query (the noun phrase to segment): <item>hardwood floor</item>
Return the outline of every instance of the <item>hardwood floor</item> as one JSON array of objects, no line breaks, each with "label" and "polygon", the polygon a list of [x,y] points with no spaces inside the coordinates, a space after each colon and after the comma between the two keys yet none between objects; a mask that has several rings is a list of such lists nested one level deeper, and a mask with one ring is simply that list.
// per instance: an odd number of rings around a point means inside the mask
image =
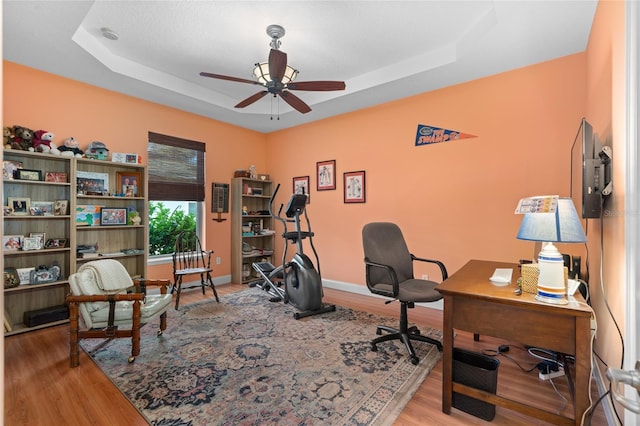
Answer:
[{"label": "hardwood floor", "polygon": [[[94,425],[125,426],[147,425],[146,421],[83,351],[80,355],[80,367],[69,368],[68,324],[5,338],[4,425]],[[471,334],[459,333],[456,337],[456,346],[472,349],[476,351],[495,350],[502,344],[510,344],[508,357],[500,356],[498,393],[512,395],[525,401],[536,400],[542,407],[563,412],[565,404],[548,382],[538,381],[537,372],[523,373],[515,362],[528,370],[535,362],[526,352],[512,343],[484,337],[480,342],[474,342]],[[393,425],[483,425],[488,423],[455,408],[449,416],[441,412],[442,363],[439,361]],[[325,289],[325,302],[398,318],[399,313],[398,303],[385,304],[382,299]],[[410,321],[420,326],[442,329],[442,313],[436,310],[417,307],[409,312]],[[492,425],[549,425],[544,422],[498,407]],[[198,289],[182,292],[181,305],[212,297],[210,291],[204,297]],[[606,425],[602,407],[598,406],[590,425],[595,426]],[[244,289],[241,285],[230,284],[218,286],[217,291],[221,295]],[[565,379],[555,379],[559,393],[569,398]],[[592,392],[594,402],[598,396]],[[376,335],[372,329],[372,338]]]}]

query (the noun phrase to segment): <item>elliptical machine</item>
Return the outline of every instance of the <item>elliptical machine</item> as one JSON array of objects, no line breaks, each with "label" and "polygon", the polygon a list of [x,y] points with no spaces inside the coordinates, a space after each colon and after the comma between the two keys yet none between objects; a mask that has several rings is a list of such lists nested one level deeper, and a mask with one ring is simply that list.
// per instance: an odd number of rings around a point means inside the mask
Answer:
[{"label": "elliptical machine", "polygon": [[[288,203],[285,212],[285,217],[281,216],[283,204],[281,204],[276,216],[273,211],[273,204],[280,185],[278,184],[270,200],[269,211],[272,217],[282,223],[284,230],[282,235],[285,240],[281,266],[275,267],[269,262],[255,262],[251,265],[262,276],[263,281],[255,285],[264,290],[272,296],[271,301],[283,301],[292,305],[300,311],[293,314],[296,319],[337,310],[335,306],[322,303],[323,293],[319,259],[312,240],[314,234],[311,230],[310,222],[305,208],[307,199],[305,194],[293,194]],[[303,239],[308,239],[316,260],[315,265],[303,250]],[[287,251],[290,243],[297,245],[297,250],[292,259],[287,262]],[[302,231],[300,224],[301,214],[306,219],[307,231]],[[294,223],[295,231],[288,231],[288,223]]]}]

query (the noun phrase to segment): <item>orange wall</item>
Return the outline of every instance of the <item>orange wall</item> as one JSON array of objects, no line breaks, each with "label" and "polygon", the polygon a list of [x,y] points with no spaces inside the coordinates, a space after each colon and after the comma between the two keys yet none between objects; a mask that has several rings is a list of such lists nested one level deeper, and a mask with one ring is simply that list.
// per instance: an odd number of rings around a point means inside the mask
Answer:
[{"label": "orange wall", "polygon": [[[598,328],[595,348],[599,356],[611,367],[621,368],[622,346],[614,318],[624,336],[625,324],[625,286],[627,282],[625,274],[625,261],[637,263],[637,259],[625,259],[625,193],[626,159],[625,144],[626,140],[625,101],[625,3],[621,1],[599,1],[587,49],[587,94],[586,113],[601,140],[613,149],[613,177],[614,187],[612,195],[606,202],[603,220],[590,220],[588,240],[591,262],[590,286],[592,294],[592,304],[596,312]],[[600,255],[605,259],[600,279]],[[607,303],[613,313],[608,312]],[[604,244],[600,246],[601,236]]]},{"label": "orange wall", "polygon": [[[477,80],[333,118],[269,134],[269,169],[274,180],[281,182],[290,195],[292,176],[311,176],[311,201],[308,211],[316,237],[314,241],[321,257],[323,278],[343,282],[364,284],[364,274],[361,229],[365,223],[379,220],[397,222],[402,228],[411,251],[418,256],[442,259],[451,274],[472,258],[511,261],[532,257],[534,244],[515,239],[521,218],[513,213],[519,199],[526,196],[550,194],[569,195],[570,149],[584,111],[585,54],[576,54],[567,57]],[[414,146],[417,124],[431,125],[473,134],[476,138],[418,147]],[[366,170],[366,204],[343,204],[342,172]],[[316,191],[315,162],[333,159],[337,162],[337,191]],[[426,271],[433,278],[439,277],[434,271]]]},{"label": "orange wall", "polygon": [[[3,126],[23,125],[34,130],[44,129],[53,132],[56,136],[54,142],[60,143],[68,137],[73,136],[80,142],[80,148],[85,149],[91,141],[97,140],[105,143],[111,152],[131,152],[141,154],[146,165],[147,137],[149,131],[204,142],[206,146],[206,245],[222,258],[222,264],[216,268],[216,275],[230,275],[230,230],[229,221],[219,224],[213,221],[210,211],[211,182],[230,182],[234,170],[247,168],[254,163],[260,171],[266,168],[265,135],[203,117],[74,81],[3,60]],[[170,267],[149,268],[149,275],[159,277],[170,276]]]},{"label": "orange wall", "polygon": [[[4,123],[54,131],[57,142],[73,135],[85,146],[92,140],[104,141],[112,151],[145,153],[147,130],[207,142],[207,180],[229,182],[234,170],[253,164],[283,185],[281,201],[289,197],[292,176],[311,175],[311,202],[309,208],[324,279],[364,284],[360,230],[365,222],[383,219],[400,223],[412,251],[419,256],[441,258],[453,273],[472,257],[512,261],[532,256],[533,244],[514,239],[521,219],[512,213],[519,198],[543,194],[569,195],[570,147],[584,111],[585,54],[578,54],[290,129],[264,135],[10,63],[4,62]],[[414,146],[417,124],[427,124],[473,134],[476,138],[418,147]],[[207,219],[207,245],[224,259],[214,274],[218,276],[229,274],[229,222],[215,223]],[[343,204],[342,172],[366,170],[366,204]],[[337,160],[337,190],[316,192],[315,172],[316,161]],[[160,275],[160,269],[151,269],[149,273]],[[436,271],[417,271],[432,274]]]}]

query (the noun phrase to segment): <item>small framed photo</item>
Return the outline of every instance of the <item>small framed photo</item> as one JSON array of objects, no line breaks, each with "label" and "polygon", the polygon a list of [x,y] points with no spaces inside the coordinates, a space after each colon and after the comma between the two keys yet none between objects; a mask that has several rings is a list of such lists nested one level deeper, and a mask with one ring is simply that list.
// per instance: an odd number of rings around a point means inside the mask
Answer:
[{"label": "small framed photo", "polygon": [[33,233],[33,232],[29,234],[30,239],[31,238],[36,238],[39,240],[39,244],[38,248],[41,249],[45,247],[46,239],[46,233]]},{"label": "small framed photo", "polygon": [[4,235],[2,238],[2,246],[4,251],[16,251],[21,249],[22,247],[24,236],[22,235]]},{"label": "small framed photo", "polygon": [[135,154],[127,153],[112,153],[112,162],[115,162],[131,164],[137,164],[141,161],[139,155]]},{"label": "small framed photo", "polygon": [[293,177],[293,193],[300,194],[305,194],[307,197],[307,204],[311,203],[310,202],[309,187],[309,180],[310,180],[309,176],[302,176],[298,177]]},{"label": "small framed photo", "polygon": [[327,190],[336,190],[336,180],[335,176],[336,170],[336,160],[329,160],[325,161],[317,162],[316,165],[317,177],[316,175],[317,189],[318,191]]},{"label": "small framed photo", "polygon": [[10,206],[3,206],[3,214],[4,216],[8,216],[13,215],[13,208]]},{"label": "small framed photo", "polygon": [[66,247],[68,242],[67,239],[61,238],[55,238],[51,239],[48,239],[45,245],[45,248],[48,249],[64,248]]},{"label": "small framed photo", "polygon": [[40,213],[41,214],[36,214],[39,215],[50,216],[54,215],[54,202],[48,201],[32,201],[30,204],[30,210],[35,208],[39,209]]},{"label": "small framed photo", "polygon": [[67,176],[68,176],[66,172],[46,172],[45,175],[45,182],[66,183],[67,181]]},{"label": "small framed photo", "polygon": [[21,284],[19,285],[30,284],[30,278],[31,272],[35,270],[35,267],[26,267],[24,268],[19,268],[17,269],[17,273],[19,277],[20,283]]},{"label": "small framed photo", "polygon": [[15,171],[23,168],[23,163],[19,161],[5,160],[3,162],[3,179],[12,180],[14,179]]},{"label": "small framed photo", "polygon": [[365,171],[356,171],[352,172],[348,172],[344,173],[344,203],[365,203],[366,199],[365,196],[366,192],[365,181]]},{"label": "small framed photo", "polygon": [[109,173],[104,173],[90,172],[78,171],[76,174],[77,188],[78,194],[93,195],[104,195],[109,193]]},{"label": "small framed photo", "polygon": [[68,214],[68,209],[69,201],[67,200],[56,200],[54,203],[53,214],[57,216],[63,216]]},{"label": "small framed photo", "polygon": [[14,179],[23,180],[38,181],[42,181],[42,171],[38,170],[26,169],[17,169],[14,173]]},{"label": "small framed photo", "polygon": [[23,239],[23,243],[22,250],[24,251],[33,250],[37,250],[42,248],[40,244],[40,238],[36,237],[26,237]]},{"label": "small framed photo", "polygon": [[116,172],[116,180],[117,190],[122,196],[127,197],[139,197],[143,196],[141,188],[142,181],[140,172],[128,171],[130,172]]},{"label": "small framed photo", "polygon": [[30,208],[30,198],[16,197],[8,197],[8,207],[12,208],[13,212],[13,215],[29,215],[30,213],[29,206]]},{"label": "small framed photo", "polygon": [[126,208],[102,208],[100,215],[100,225],[104,226],[107,225],[127,225],[128,212]]}]

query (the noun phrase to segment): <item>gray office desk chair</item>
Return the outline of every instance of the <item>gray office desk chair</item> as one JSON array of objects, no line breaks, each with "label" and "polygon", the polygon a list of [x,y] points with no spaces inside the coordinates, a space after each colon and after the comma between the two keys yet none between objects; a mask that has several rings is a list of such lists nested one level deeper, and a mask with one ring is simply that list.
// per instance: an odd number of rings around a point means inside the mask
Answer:
[{"label": "gray office desk chair", "polygon": [[[435,289],[438,283],[429,280],[415,279],[413,272],[413,261],[427,262],[436,264],[440,269],[443,281],[447,279],[448,275],[445,265],[437,260],[419,258],[410,253],[400,229],[396,224],[384,222],[367,223],[363,228],[362,233],[366,272],[366,284],[372,293],[384,296],[399,301],[401,305],[400,325],[398,329],[381,325],[377,327],[376,333],[381,336],[371,342],[373,351],[377,351],[377,344],[385,341],[398,339],[402,341],[408,350],[412,363],[417,365],[419,361],[411,344],[411,339],[430,343],[435,345],[442,352],[442,345],[440,341],[422,335],[416,326],[408,327],[408,308],[413,308],[415,303],[422,302],[433,302],[442,299],[442,295]],[[390,334],[382,335],[383,330]]]}]

